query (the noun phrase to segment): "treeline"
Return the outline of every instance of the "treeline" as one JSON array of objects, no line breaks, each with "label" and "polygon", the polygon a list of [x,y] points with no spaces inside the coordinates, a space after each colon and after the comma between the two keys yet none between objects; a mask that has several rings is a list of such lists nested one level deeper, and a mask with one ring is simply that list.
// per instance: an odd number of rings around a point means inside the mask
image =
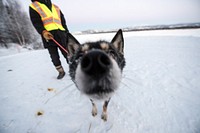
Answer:
[{"label": "treeline", "polygon": [[41,43],[41,39],[39,35],[36,32],[31,23],[27,13],[23,10],[21,6],[17,0],[0,0],[0,42],[0,46],[4,47],[8,47],[8,44],[11,43],[15,43],[21,46],[26,47],[31,47],[35,49],[38,49],[42,47]]}]

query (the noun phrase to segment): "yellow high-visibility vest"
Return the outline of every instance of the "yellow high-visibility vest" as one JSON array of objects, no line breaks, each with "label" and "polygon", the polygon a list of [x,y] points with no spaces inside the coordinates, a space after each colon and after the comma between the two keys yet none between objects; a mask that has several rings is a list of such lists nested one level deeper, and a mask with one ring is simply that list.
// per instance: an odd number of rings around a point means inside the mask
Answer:
[{"label": "yellow high-visibility vest", "polygon": [[60,11],[59,7],[55,6],[57,5],[52,4],[52,11],[50,10],[49,9],[46,5],[36,1],[34,2],[29,6],[33,9],[41,16],[41,19],[46,30],[49,31],[60,29],[60,30],[65,31],[64,27],[63,27],[61,22]]}]

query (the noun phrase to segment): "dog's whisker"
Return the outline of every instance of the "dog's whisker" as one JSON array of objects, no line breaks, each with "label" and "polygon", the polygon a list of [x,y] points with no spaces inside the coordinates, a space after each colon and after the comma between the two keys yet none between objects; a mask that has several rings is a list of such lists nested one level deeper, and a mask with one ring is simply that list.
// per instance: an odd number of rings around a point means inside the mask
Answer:
[{"label": "dog's whisker", "polygon": [[128,86],[128,85],[122,82],[121,82],[124,86],[131,90],[132,90],[132,88]]},{"label": "dog's whisker", "polygon": [[129,82],[134,82],[134,79],[124,76],[123,79],[126,80],[131,81]]},{"label": "dog's whisker", "polygon": [[143,83],[141,79],[141,81],[137,81],[133,79],[126,77],[122,78],[125,80],[126,80],[126,81],[131,83],[132,84],[139,86],[143,86]]}]

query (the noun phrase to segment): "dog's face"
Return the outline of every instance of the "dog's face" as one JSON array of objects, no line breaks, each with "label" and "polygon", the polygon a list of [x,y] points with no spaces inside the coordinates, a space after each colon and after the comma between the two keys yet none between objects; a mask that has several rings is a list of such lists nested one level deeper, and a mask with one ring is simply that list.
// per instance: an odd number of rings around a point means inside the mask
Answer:
[{"label": "dog's face", "polygon": [[104,41],[90,42],[82,44],[80,44],[69,32],[68,37],[68,48],[71,58],[70,56],[69,72],[72,79],[75,83],[78,89],[85,94],[92,98],[98,99],[102,99],[110,97],[110,96],[119,86],[121,79],[121,77],[122,71],[125,65],[124,52],[124,42],[122,32],[122,30],[119,30],[112,40],[111,42]]}]

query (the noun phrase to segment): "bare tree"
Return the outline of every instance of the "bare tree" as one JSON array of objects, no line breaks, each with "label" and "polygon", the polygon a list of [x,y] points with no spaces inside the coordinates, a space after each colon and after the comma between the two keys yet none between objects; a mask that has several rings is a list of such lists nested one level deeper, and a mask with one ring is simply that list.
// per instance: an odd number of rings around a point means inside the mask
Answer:
[{"label": "bare tree", "polygon": [[33,27],[27,14],[23,9],[17,0],[0,0],[0,15],[3,17],[0,17],[0,38],[1,36],[0,42],[1,44],[6,43],[13,42],[11,43],[16,43],[22,46],[26,46],[31,44],[37,42],[36,44],[39,46],[36,47],[42,47],[40,46],[41,44],[41,39],[36,32]]}]

